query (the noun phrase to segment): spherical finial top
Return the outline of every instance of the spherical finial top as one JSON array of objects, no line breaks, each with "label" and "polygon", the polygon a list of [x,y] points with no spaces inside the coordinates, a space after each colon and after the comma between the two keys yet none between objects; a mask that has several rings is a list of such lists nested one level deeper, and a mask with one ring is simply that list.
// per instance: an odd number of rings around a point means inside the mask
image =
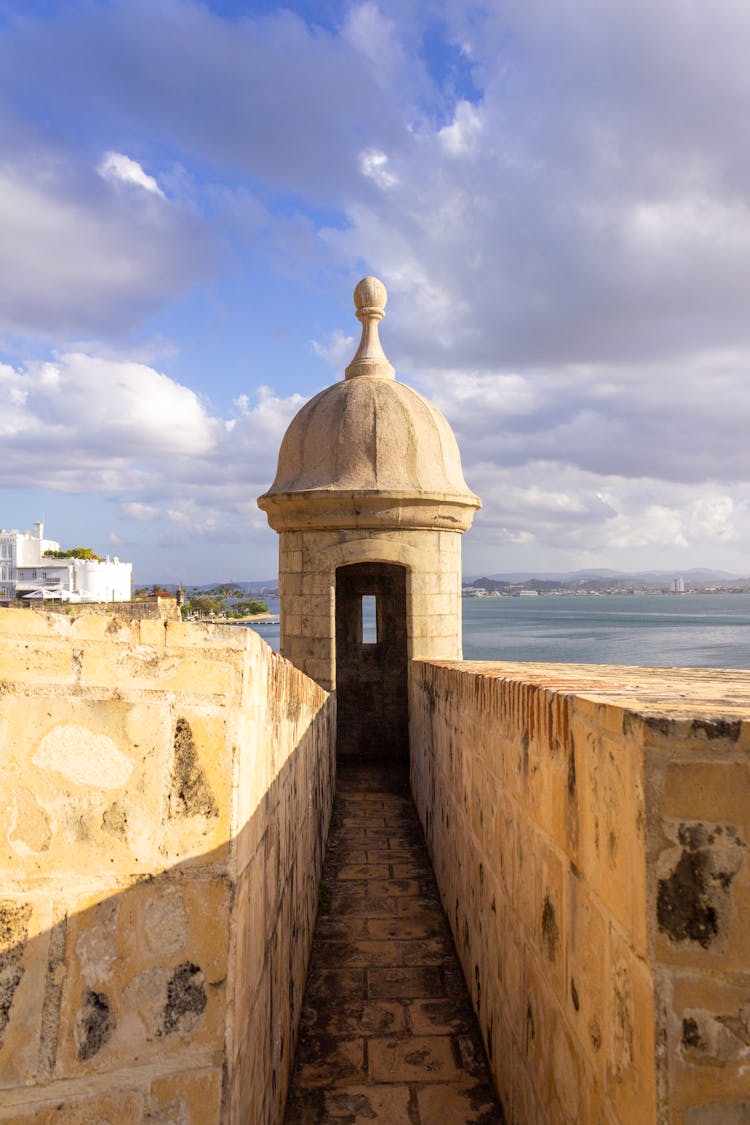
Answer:
[{"label": "spherical finial top", "polygon": [[378,323],[383,317],[388,294],[383,283],[373,276],[367,276],[358,283],[354,291],[355,314],[362,325],[362,335],[357,352],[345,372],[346,379],[361,375],[394,378],[395,374],[394,369],[383,352],[378,335]]},{"label": "spherical finial top", "polygon": [[384,309],[387,302],[387,290],[380,280],[372,276],[368,276],[361,280],[354,289],[354,304],[358,311],[364,308],[375,308]]}]

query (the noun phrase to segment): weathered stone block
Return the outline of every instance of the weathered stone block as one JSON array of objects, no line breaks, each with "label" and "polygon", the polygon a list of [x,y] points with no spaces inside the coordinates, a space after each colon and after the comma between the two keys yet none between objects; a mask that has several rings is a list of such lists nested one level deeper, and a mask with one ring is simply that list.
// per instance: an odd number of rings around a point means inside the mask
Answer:
[{"label": "weathered stone block", "polygon": [[606,1012],[607,1091],[613,1106],[623,1121],[651,1121],[656,1119],[656,1078],[655,1023],[653,977],[647,965],[634,951],[612,923],[609,934],[609,985]]}]

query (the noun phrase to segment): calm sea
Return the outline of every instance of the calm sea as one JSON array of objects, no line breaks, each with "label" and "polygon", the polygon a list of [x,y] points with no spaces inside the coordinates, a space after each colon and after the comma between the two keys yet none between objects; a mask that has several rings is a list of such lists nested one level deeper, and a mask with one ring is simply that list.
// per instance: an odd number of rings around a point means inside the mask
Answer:
[{"label": "calm sea", "polygon": [[[746,594],[579,596],[463,599],[463,649],[465,658],[543,662],[628,664],[648,666],[683,666],[750,669],[750,593]],[[279,623],[254,626],[275,650],[279,645]],[[278,613],[277,602],[268,607]]]}]

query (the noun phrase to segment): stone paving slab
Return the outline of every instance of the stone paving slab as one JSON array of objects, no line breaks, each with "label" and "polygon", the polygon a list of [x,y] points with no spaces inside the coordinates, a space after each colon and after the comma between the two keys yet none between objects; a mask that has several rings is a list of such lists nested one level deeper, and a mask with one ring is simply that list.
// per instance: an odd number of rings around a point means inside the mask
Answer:
[{"label": "stone paving slab", "polygon": [[315,935],[285,1125],[380,1123],[387,1125],[502,1125],[504,1117],[493,1093],[479,1032],[438,896],[421,830],[408,788],[408,778],[389,762],[383,766],[339,764],[333,822],[323,877],[324,890]]}]

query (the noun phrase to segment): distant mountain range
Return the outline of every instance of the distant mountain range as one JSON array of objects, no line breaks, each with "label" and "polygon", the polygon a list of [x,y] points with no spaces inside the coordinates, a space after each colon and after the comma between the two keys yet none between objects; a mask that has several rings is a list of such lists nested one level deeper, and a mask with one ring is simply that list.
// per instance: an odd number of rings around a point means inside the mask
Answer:
[{"label": "distant mountain range", "polygon": [[633,584],[671,583],[675,577],[682,577],[687,585],[703,585],[713,583],[750,583],[750,576],[739,576],[725,571],[706,568],[677,569],[634,572],[625,572],[604,568],[593,568],[567,572],[509,572],[464,579],[464,585],[472,585],[488,580],[493,582],[515,584],[537,581],[542,582],[556,582],[566,585],[577,585],[588,581],[603,582],[627,582]]},{"label": "distant mountain range", "polygon": [[[158,584],[162,589],[173,593],[181,585],[184,590],[197,591],[204,593],[222,587],[240,590],[243,595],[253,595],[278,589],[278,577],[265,580],[235,581],[219,581],[201,584],[187,583],[173,583],[166,582]],[[149,586],[153,583],[137,584]]]},{"label": "distant mountain range", "polygon": [[[687,586],[698,586],[716,583],[724,585],[731,584],[750,585],[750,576],[741,576],[721,570],[706,568],[655,570],[635,572],[625,572],[604,568],[592,568],[566,572],[538,572],[522,571],[498,573],[464,578],[463,586],[488,584],[486,588],[499,588],[503,585],[512,584],[533,583],[572,586],[592,582],[598,585],[623,582],[633,585],[654,584],[672,584],[674,577],[682,577]],[[215,582],[199,584],[187,583],[184,588],[204,592],[220,586],[225,586],[240,590],[243,595],[253,595],[278,589],[278,577],[256,580]],[[173,591],[178,587],[176,583],[158,583],[164,590]]]}]

